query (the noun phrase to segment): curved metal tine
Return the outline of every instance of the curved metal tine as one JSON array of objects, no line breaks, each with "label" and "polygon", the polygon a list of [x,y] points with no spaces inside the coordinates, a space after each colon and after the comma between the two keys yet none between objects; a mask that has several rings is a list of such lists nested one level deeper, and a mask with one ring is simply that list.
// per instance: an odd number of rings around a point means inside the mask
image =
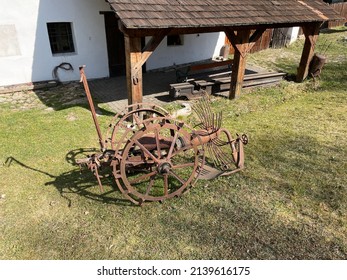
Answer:
[{"label": "curved metal tine", "polygon": [[217,116],[217,121],[216,128],[219,129],[221,128],[222,124],[222,111],[220,111]]},{"label": "curved metal tine", "polygon": [[204,113],[200,105],[200,102],[198,102],[193,106],[193,110],[197,115],[201,123],[199,126],[202,128],[205,128],[206,124],[206,121]]},{"label": "curved metal tine", "polygon": [[212,151],[211,144],[207,144],[209,145],[206,145],[206,149],[207,153],[208,154],[210,158],[213,162],[214,165],[218,166],[218,161],[216,157],[216,154]]},{"label": "curved metal tine", "polygon": [[211,108],[208,103],[206,99],[204,97],[202,103],[202,104],[205,116],[206,116],[206,119],[207,123],[206,121],[207,127],[211,128],[210,127],[212,126],[211,119],[212,115]]},{"label": "curved metal tine", "polygon": [[223,166],[228,166],[228,165],[233,163],[234,165],[235,163],[231,155],[229,158],[226,153],[217,146],[216,148],[218,157],[220,160]]},{"label": "curved metal tine", "polygon": [[223,146],[229,144],[229,142],[224,141],[218,138],[215,138],[211,140],[212,143],[217,146]]},{"label": "curved metal tine", "polygon": [[212,129],[215,129],[216,125],[215,127],[215,115],[216,114],[212,113],[212,121],[211,122],[212,126],[211,124]]},{"label": "curved metal tine", "polygon": [[199,110],[198,109],[196,106],[193,106],[193,110],[196,114],[198,117],[200,122],[197,126],[201,128],[204,128],[204,120],[202,112]]},{"label": "curved metal tine", "polygon": [[219,146],[214,146],[210,145],[209,149],[210,148],[209,152],[213,159],[216,166],[225,166],[231,164],[229,163],[233,163],[233,158],[229,159],[223,150],[221,150]]},{"label": "curved metal tine", "polygon": [[202,128],[208,129],[207,128],[211,127],[211,109],[206,99],[208,98],[204,97],[201,100],[196,103],[193,107],[193,109],[197,114],[199,118],[203,125],[202,124]]},{"label": "curved metal tine", "polygon": [[214,162],[216,166],[222,166],[223,164],[223,162],[221,154],[217,151],[216,147],[212,147],[212,144],[210,147],[210,155],[214,155],[213,156],[215,160]]}]

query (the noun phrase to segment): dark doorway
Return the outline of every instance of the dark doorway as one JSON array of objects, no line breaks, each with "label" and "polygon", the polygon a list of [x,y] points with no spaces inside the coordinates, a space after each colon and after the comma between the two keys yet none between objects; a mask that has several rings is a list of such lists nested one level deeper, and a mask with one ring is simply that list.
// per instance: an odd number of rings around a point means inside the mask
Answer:
[{"label": "dark doorway", "polygon": [[120,76],[125,75],[126,71],[125,49],[124,42],[124,37],[123,33],[119,30],[118,25],[118,20],[116,17],[115,13],[111,12],[106,12],[104,13],[106,35],[108,56],[109,72],[110,77]]}]

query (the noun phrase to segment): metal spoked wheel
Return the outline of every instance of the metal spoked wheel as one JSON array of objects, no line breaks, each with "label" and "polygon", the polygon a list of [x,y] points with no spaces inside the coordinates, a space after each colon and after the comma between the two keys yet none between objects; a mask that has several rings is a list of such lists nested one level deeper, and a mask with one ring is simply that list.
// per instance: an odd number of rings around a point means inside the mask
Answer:
[{"label": "metal spoked wheel", "polygon": [[127,106],[123,111],[115,115],[110,125],[107,133],[106,144],[113,150],[117,151],[123,149],[126,142],[129,136],[128,133],[134,134],[132,132],[142,129],[146,123],[150,120],[155,123],[155,117],[162,117],[170,115],[166,110],[156,105],[147,103],[139,103],[131,105]]},{"label": "metal spoked wheel", "polygon": [[115,177],[117,185],[123,194],[134,203],[141,205],[146,201],[164,201],[165,199],[180,195],[192,182],[196,177],[204,162],[203,153],[200,146],[191,141],[192,135],[188,127],[169,118],[161,117],[163,118],[156,118],[156,122],[147,122],[141,130],[134,133],[132,137],[128,140],[119,158],[119,164],[115,164],[113,173]]}]

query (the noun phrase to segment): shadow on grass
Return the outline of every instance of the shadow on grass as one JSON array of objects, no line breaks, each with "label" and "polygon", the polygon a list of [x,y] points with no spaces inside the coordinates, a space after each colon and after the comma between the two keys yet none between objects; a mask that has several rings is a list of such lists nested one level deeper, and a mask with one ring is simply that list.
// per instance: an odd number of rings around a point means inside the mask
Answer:
[{"label": "shadow on grass", "polygon": [[299,222],[295,223],[286,223],[276,220],[276,216],[270,212],[265,212],[255,205],[247,204],[247,201],[238,201],[238,203],[234,203],[228,209],[222,208],[218,205],[205,204],[201,206],[204,210],[200,218],[193,221],[182,216],[177,219],[173,218],[160,221],[166,225],[167,232],[176,233],[178,228],[184,229],[187,232],[194,232],[189,239],[190,246],[200,248],[206,248],[205,259],[308,259],[345,259],[347,256],[346,248],[341,245],[341,241],[334,240],[335,238],[324,236],[323,229],[318,225],[312,225],[308,223]]},{"label": "shadow on grass", "polygon": [[[290,200],[297,196],[300,200],[311,202],[307,207],[325,204],[331,211],[337,211],[336,214],[344,212],[347,207],[346,188],[342,183],[342,172],[340,177],[336,175],[343,170],[343,155],[341,155],[341,148],[335,147],[327,144],[323,145],[317,142],[314,138],[303,135],[296,137],[290,138],[282,137],[276,140],[277,145],[272,145],[266,148],[268,152],[264,152],[260,161],[271,163],[263,166],[268,172],[264,175],[265,179],[273,184],[280,197]],[[259,139],[259,142],[266,141]]]},{"label": "shadow on grass", "polygon": [[[14,162],[22,167],[45,175],[52,179],[52,180],[45,183],[46,186],[54,186],[63,198],[67,200],[69,208],[73,204],[69,194],[76,194],[91,200],[105,204],[111,204],[127,206],[132,206],[134,205],[127,200],[122,198],[121,194],[115,184],[112,176],[102,179],[107,189],[103,192],[97,188],[97,181],[94,175],[88,170],[81,171],[80,169],[74,168],[74,169],[63,173],[57,176],[51,174],[45,171],[31,167],[12,157],[8,157],[4,165],[10,166]],[[76,157],[84,154],[96,152],[94,148],[88,148],[86,149],[81,149],[70,151],[66,156],[66,161],[71,164],[77,166]],[[112,175],[111,170],[108,174]]]},{"label": "shadow on grass", "polygon": [[320,32],[320,33],[325,34],[331,34],[344,32],[347,30],[341,26],[340,29],[322,29]]},{"label": "shadow on grass", "polygon": [[347,87],[347,61],[334,62],[330,62],[330,64],[328,60],[328,63],[323,67],[321,77],[319,81],[321,85],[321,89],[326,90],[341,90],[346,91]]},{"label": "shadow on grass", "polygon": [[92,173],[88,171],[81,172],[78,170],[72,170],[55,177],[53,181],[48,182],[44,185],[49,186],[53,186],[57,189],[61,196],[65,198],[68,202],[68,206],[70,207],[72,203],[71,199],[69,195],[72,194],[76,194],[88,199],[105,204],[111,204],[127,206],[132,206],[132,204],[127,200],[116,197],[121,195],[112,182],[111,179],[107,180],[107,184],[108,186],[106,191],[102,192],[96,187],[97,183],[96,179]]},{"label": "shadow on grass", "polygon": [[[90,111],[87,98],[83,88],[82,84],[75,82],[72,82],[64,84],[59,84],[55,87],[39,90],[33,90],[34,93],[45,106],[52,108],[56,111],[63,110],[69,108],[78,106],[86,109]],[[99,100],[93,97],[93,99],[97,113],[102,115],[109,116],[114,115],[114,112],[109,111],[102,108],[98,107]]]},{"label": "shadow on grass", "polygon": [[[266,135],[260,137],[248,146],[245,172],[226,178],[220,178],[215,182],[211,181],[211,192],[200,193],[203,197],[199,198],[201,211],[196,218],[187,217],[183,215],[168,219],[162,217],[168,232],[175,233],[179,227],[188,232],[194,232],[189,241],[192,247],[201,248],[206,248],[206,259],[212,258],[223,259],[346,259],[347,255],[346,241],[343,237],[346,233],[343,222],[346,205],[346,188],[341,185],[343,178],[337,179],[333,172],[343,162],[343,154],[332,164],[330,159],[334,153],[333,147],[319,143],[312,137],[300,135],[287,137],[285,135],[275,134],[276,141],[270,141]],[[216,198],[212,199],[207,197],[214,191]]]}]

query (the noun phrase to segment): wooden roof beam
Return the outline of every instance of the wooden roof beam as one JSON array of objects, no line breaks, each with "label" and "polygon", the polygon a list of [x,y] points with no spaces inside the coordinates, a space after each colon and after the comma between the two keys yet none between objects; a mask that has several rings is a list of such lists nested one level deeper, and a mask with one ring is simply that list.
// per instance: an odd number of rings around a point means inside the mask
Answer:
[{"label": "wooden roof beam", "polygon": [[[225,31],[226,29],[235,31],[242,30],[252,30],[265,29],[278,28],[289,27],[300,26],[304,23],[289,23],[267,24],[252,25],[226,26],[204,27],[176,27],[168,28],[170,27],[162,28],[126,28],[119,20],[119,29],[125,34],[132,37],[136,37],[153,36],[157,35],[160,30],[169,30],[168,35],[187,34],[208,33]],[[315,24],[315,22],[307,22],[307,24]]]}]

